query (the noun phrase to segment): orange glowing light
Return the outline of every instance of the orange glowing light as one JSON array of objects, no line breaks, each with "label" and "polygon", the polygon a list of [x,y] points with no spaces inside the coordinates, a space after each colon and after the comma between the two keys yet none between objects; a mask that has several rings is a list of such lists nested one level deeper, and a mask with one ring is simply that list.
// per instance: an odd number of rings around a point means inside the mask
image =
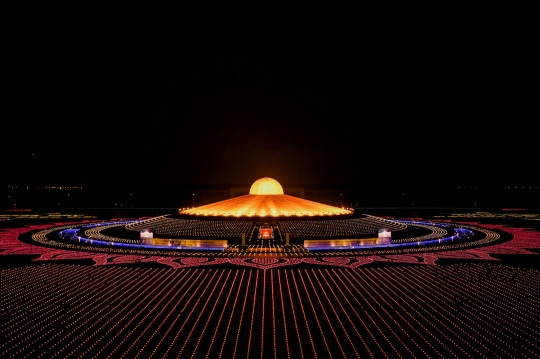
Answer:
[{"label": "orange glowing light", "polygon": [[258,180],[252,185],[249,194],[210,204],[186,210],[180,210],[179,213],[188,215],[201,216],[221,216],[244,217],[257,217],[322,216],[343,215],[352,214],[351,210],[336,207],[284,194],[282,186],[276,180],[266,177]]},{"label": "orange glowing light", "polygon": [[283,195],[284,193],[283,189],[279,182],[274,179],[268,177],[264,177],[254,182],[250,189],[249,194],[256,195]]}]

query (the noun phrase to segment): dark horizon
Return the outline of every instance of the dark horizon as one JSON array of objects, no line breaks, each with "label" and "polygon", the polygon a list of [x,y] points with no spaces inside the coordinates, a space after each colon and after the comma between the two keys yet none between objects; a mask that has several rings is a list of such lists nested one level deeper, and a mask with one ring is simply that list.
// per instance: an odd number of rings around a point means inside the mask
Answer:
[{"label": "dark horizon", "polygon": [[14,43],[8,60],[17,79],[7,83],[10,89],[8,101],[11,111],[9,136],[2,141],[5,173],[1,181],[6,185],[82,185],[112,189],[125,184],[147,190],[157,186],[247,186],[260,177],[272,177],[287,186],[367,187],[395,189],[401,186],[478,186],[537,186],[540,182],[535,172],[537,134],[531,128],[531,115],[538,113],[531,89],[538,81],[538,69],[531,63],[530,50],[511,35],[479,41],[474,35],[442,34],[428,35],[411,42],[397,36],[372,38],[358,46],[353,36],[327,41],[306,38],[261,42],[197,38],[174,40],[148,38],[81,41],[70,44],[33,37],[20,37]]},{"label": "dark horizon", "polygon": [[[354,187],[350,186],[317,186],[293,187],[283,186],[286,194],[337,207],[376,208],[391,207],[407,209],[416,208],[455,208],[486,209],[498,211],[504,208],[512,208],[521,210],[536,211],[540,210],[540,186],[489,186],[485,187],[465,186],[454,187],[441,184],[437,186],[423,187],[399,184],[391,187],[379,186]],[[197,207],[231,198],[231,189],[235,189],[233,196],[247,194],[250,186],[234,186],[199,185],[139,187],[135,186],[64,186],[46,187],[3,187],[0,210],[27,209],[34,211],[62,209],[105,208],[168,208]]]}]

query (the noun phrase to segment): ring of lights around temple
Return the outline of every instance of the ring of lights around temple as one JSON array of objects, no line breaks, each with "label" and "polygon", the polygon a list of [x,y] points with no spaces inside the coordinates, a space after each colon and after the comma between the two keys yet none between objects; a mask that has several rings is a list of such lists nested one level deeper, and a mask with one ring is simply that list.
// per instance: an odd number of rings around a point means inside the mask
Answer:
[{"label": "ring of lights around temple", "polygon": [[[371,240],[332,239],[328,236],[326,240],[305,241],[301,244],[284,245],[282,240],[270,246],[252,242],[246,245],[241,245],[221,240],[192,239],[184,240],[158,240],[163,243],[145,243],[123,237],[128,226],[146,225],[150,222],[169,221],[173,217],[161,216],[147,219],[73,224],[65,226],[54,226],[32,235],[32,240],[46,246],[102,252],[101,251],[140,254],[165,254],[175,256],[193,255],[205,257],[219,255],[220,257],[241,258],[269,257],[278,258],[303,258],[339,255],[365,255],[432,252],[442,248],[448,250],[453,248],[457,250],[465,248],[489,245],[498,241],[500,237],[497,233],[476,227],[453,225],[448,223],[402,220],[387,220],[369,215],[367,221],[377,221],[384,220],[404,228],[404,231],[414,230],[386,243],[378,243]],[[414,237],[408,237],[418,229],[424,229],[424,234]],[[196,220],[196,222],[212,222],[216,220]],[[333,218],[325,221],[335,221]]]},{"label": "ring of lights around temple", "polygon": [[[332,255],[336,253],[355,255],[360,253],[403,253],[433,251],[440,247],[453,247],[457,248],[486,245],[498,239],[498,235],[446,223],[400,220],[374,216],[285,195],[281,186],[276,180],[266,177],[255,181],[247,195],[207,205],[156,217],[108,222],[89,223],[78,225],[52,228],[33,236],[33,240],[44,245],[97,250],[118,251],[167,253],[174,256],[189,252],[197,256],[211,256],[216,255],[233,258],[256,257],[292,258]],[[266,236],[260,232],[269,231]]]},{"label": "ring of lights around temple", "polygon": [[250,189],[249,194],[218,202],[212,203],[207,205],[179,211],[180,215],[201,216],[246,217],[283,217],[330,216],[349,215],[354,212],[348,209],[340,208],[284,194],[282,186],[274,179],[268,177],[264,177],[254,182]]}]

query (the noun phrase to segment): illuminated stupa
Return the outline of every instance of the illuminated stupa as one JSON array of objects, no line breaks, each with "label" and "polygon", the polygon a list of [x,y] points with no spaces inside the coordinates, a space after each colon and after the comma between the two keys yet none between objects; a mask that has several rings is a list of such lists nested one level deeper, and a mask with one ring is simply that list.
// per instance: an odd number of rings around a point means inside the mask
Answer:
[{"label": "illuminated stupa", "polygon": [[282,186],[274,179],[268,177],[264,177],[254,182],[250,189],[249,194],[221,201],[198,207],[178,211],[182,215],[204,216],[259,217],[290,217],[323,216],[348,215],[353,213],[351,210],[340,208],[284,194]]}]

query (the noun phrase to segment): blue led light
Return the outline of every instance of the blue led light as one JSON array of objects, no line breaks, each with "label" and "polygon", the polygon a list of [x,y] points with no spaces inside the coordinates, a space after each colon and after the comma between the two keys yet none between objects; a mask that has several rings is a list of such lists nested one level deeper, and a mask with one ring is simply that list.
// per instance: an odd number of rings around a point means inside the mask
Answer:
[{"label": "blue led light", "polygon": [[[216,251],[220,252],[224,250],[224,248],[220,248],[203,246],[199,247],[165,246],[145,244],[136,244],[101,240],[85,238],[76,235],[80,230],[80,228],[72,228],[63,230],[58,233],[59,238],[65,239],[77,242],[99,246],[110,246],[134,249],[143,249],[166,250],[183,250],[206,251]],[[95,223],[82,226],[80,227],[86,229],[104,226],[115,225],[121,225],[140,222],[140,220],[128,220],[126,221],[118,221]]]}]

